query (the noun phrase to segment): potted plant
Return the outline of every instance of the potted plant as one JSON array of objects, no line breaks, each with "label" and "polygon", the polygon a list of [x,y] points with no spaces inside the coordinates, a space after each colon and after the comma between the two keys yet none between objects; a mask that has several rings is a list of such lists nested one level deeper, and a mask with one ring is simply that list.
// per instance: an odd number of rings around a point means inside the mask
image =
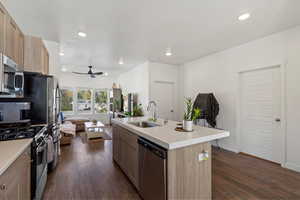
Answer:
[{"label": "potted plant", "polygon": [[186,106],[186,110],[184,114],[183,127],[184,130],[189,131],[193,131],[193,121],[195,121],[201,114],[201,110],[197,108],[193,109],[192,100],[192,98],[186,98],[185,102]]}]

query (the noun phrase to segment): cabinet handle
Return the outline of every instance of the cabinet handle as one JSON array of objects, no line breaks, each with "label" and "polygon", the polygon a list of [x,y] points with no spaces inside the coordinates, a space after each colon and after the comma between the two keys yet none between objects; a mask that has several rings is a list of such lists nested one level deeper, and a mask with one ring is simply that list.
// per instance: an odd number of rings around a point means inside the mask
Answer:
[{"label": "cabinet handle", "polygon": [[1,184],[0,189],[1,190],[3,191],[7,189],[6,185],[5,184]]}]

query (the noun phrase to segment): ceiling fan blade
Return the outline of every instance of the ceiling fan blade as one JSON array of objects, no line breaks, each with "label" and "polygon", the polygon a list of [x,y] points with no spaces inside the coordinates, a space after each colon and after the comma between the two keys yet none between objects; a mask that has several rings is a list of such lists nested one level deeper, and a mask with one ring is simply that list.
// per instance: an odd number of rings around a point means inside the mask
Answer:
[{"label": "ceiling fan blade", "polygon": [[91,74],[90,76],[91,78],[95,78],[97,77],[93,74]]},{"label": "ceiling fan blade", "polygon": [[71,73],[82,75],[87,75],[88,73],[75,72],[73,72]]},{"label": "ceiling fan blade", "polygon": [[92,74],[96,75],[102,75],[104,73],[102,72],[96,72]]}]

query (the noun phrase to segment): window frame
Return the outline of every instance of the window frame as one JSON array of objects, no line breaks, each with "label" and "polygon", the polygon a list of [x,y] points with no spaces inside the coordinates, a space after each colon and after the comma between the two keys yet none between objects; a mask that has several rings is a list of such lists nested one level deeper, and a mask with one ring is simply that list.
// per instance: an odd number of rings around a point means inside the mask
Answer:
[{"label": "window frame", "polygon": [[[73,98],[72,111],[61,111],[65,116],[78,115],[101,115],[106,114],[110,112],[110,91],[112,91],[108,88],[99,88],[81,87],[61,87],[60,90],[68,90],[72,91],[73,95]],[[78,108],[78,92],[81,90],[90,90],[91,92],[91,110],[89,111],[79,111]],[[107,94],[107,112],[98,113],[95,108],[96,100],[96,92],[100,92],[98,91],[105,91]]]},{"label": "window frame", "polygon": [[[73,95],[73,98],[72,111],[62,111],[62,108],[61,111],[62,112],[66,115],[72,115],[76,113],[75,109],[75,105],[77,102],[75,98],[74,98],[76,93],[75,88],[69,87],[63,87],[60,89],[61,91],[62,92],[62,90],[68,90],[72,91]],[[62,97],[62,93],[61,94],[61,99]]]},{"label": "window frame", "polygon": [[[76,99],[76,112],[73,114],[92,114],[94,113],[93,109],[94,103],[94,90],[93,88],[83,87],[78,87],[74,90],[76,90],[76,95],[75,93]],[[79,111],[78,108],[78,94],[80,90],[90,90],[91,92],[91,110],[89,111]]]},{"label": "window frame", "polygon": [[[96,114],[100,115],[98,114],[104,114],[109,112],[109,89],[105,88],[100,89],[96,88],[95,87],[93,94],[93,114],[98,115]],[[95,108],[96,102],[96,92],[102,92],[105,91],[107,93],[107,97],[106,102],[107,112],[102,112],[98,113]]]}]

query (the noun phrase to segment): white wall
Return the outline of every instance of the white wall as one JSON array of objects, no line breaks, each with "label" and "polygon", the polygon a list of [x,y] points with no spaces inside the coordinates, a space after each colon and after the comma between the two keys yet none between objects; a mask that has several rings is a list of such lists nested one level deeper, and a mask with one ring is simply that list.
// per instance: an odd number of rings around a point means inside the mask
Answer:
[{"label": "white wall", "polygon": [[174,113],[176,120],[180,120],[179,111],[179,88],[179,66],[166,64],[151,62],[149,62],[150,84],[149,99],[156,99],[163,98],[164,94],[163,95],[162,93],[160,97],[156,97],[152,96],[154,95],[153,89],[154,91],[153,83],[154,85],[155,81],[160,81],[173,82],[175,87],[174,102]]},{"label": "white wall", "polygon": [[147,61],[146,63],[139,65],[132,69],[122,74],[118,77],[118,84],[120,84],[123,93],[127,94],[128,93],[137,93],[138,95],[138,102],[142,104],[145,113],[149,100],[149,64]]},{"label": "white wall", "polygon": [[286,163],[288,167],[300,171],[300,137],[298,125],[300,118],[300,112],[298,112],[300,105],[300,80],[299,76],[300,72],[300,27],[295,28],[279,33],[236,47],[214,54],[202,58],[185,64],[181,68],[182,75],[181,80],[183,84],[181,94],[181,98],[189,96],[194,97],[200,92],[213,92],[220,103],[220,113],[217,120],[219,127],[230,131],[232,135],[228,138],[220,141],[221,146],[234,151],[238,150],[237,137],[237,109],[238,87],[238,72],[251,69],[264,67],[281,64],[286,64],[286,88],[287,142]]}]

